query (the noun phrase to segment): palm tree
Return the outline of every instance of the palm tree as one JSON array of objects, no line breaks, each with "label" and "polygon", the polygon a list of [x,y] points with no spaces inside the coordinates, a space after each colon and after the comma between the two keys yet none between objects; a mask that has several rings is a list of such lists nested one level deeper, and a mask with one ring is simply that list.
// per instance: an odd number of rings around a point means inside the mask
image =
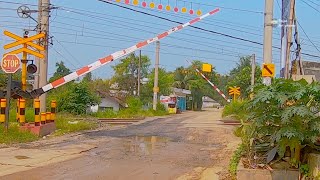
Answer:
[{"label": "palm tree", "polygon": [[186,69],[182,67],[180,67],[176,69],[174,73],[174,80],[175,80],[173,84],[173,88],[174,87],[182,89],[189,89],[190,87],[189,81],[193,80],[193,75],[188,74]]}]

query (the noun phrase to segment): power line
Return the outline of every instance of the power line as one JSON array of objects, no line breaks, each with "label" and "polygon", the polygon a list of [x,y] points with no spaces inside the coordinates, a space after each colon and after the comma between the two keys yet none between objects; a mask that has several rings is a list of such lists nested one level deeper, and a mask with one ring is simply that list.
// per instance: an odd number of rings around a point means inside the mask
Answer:
[{"label": "power line", "polygon": [[[207,50],[196,48],[192,48],[183,46],[175,45],[164,43],[162,43],[162,46],[169,47],[175,47],[181,49],[185,49],[204,52],[215,54],[218,54],[211,50]],[[128,41],[132,42],[136,42],[137,41],[131,40],[120,40],[116,38],[111,38],[107,37],[107,38],[99,36],[95,36],[87,35],[89,36],[85,35],[87,36],[79,36],[82,37],[88,38],[101,39],[106,39],[110,40],[121,41],[128,42]],[[222,48],[225,46],[221,45],[222,46],[216,45],[217,47],[212,46],[210,45],[204,44],[200,44],[198,45],[203,45],[207,47],[215,48],[219,47],[217,48],[221,49],[221,52],[225,52],[223,51],[239,54],[245,54],[243,53],[239,53],[235,51],[233,51],[226,49]],[[52,32],[55,34],[59,34],[72,35],[76,36],[76,34],[61,32]],[[231,57],[231,54],[221,53],[224,55],[230,55]],[[187,42],[194,43],[191,41],[185,41]],[[250,51],[248,49],[244,49],[242,50],[246,50]],[[235,47],[230,47],[233,48],[237,48]],[[239,56],[235,56],[233,57],[237,57]],[[226,47],[228,47],[227,45]]]},{"label": "power line", "polygon": [[58,54],[65,60],[71,64],[74,68],[77,68],[73,63],[66,58],[58,51],[52,46],[52,49]]},{"label": "power line", "polygon": [[265,12],[259,11],[257,11],[245,9],[233,8],[222,6],[221,6],[214,4],[202,3],[194,2],[183,0],[178,0],[180,1],[189,3],[196,4],[203,6],[218,7],[224,9],[232,10],[237,11],[245,12],[249,13],[262,14]]},{"label": "power line", "polygon": [[320,53],[320,50],[318,48],[311,40],[308,36],[306,32],[302,26],[300,24],[298,20],[297,22],[298,24],[301,29],[305,35],[308,39],[310,43],[314,46],[316,50]]},{"label": "power line", "polygon": [[53,37],[56,41],[56,43],[57,41],[59,45],[72,57],[77,63],[82,64],[76,59],[78,58],[76,58],[72,55],[73,54],[69,52],[60,42],[54,35]]},{"label": "power line", "polygon": [[318,12],[319,14],[320,12],[320,10],[319,10],[308,3],[304,0],[300,0],[303,2],[311,8]]},{"label": "power line", "polygon": [[[185,57],[193,57],[207,59],[215,60],[220,61],[229,61],[234,62],[234,60],[230,60],[214,58],[210,57],[199,56],[191,55],[185,55],[176,53],[166,52],[168,53],[161,52],[161,54],[165,54],[178,56]],[[100,47],[104,47],[120,49],[124,47],[110,46],[109,46],[98,44],[94,44],[90,43],[78,42],[66,41],[62,40],[64,41],[59,41],[63,43],[68,43],[75,44],[84,45]],[[142,50],[145,52],[150,52],[154,53],[154,51],[146,50]]]},{"label": "power line", "polygon": [[[87,10],[73,8],[60,6],[60,10],[64,10],[70,12],[86,16],[93,18],[97,17],[101,20],[106,20],[106,18],[105,17],[95,16],[98,14],[105,16],[107,15],[110,17],[120,18],[118,19],[119,23],[122,19],[123,21],[123,17],[120,17],[113,14],[111,15],[103,13],[89,11]],[[240,28],[248,29],[256,31],[260,31],[262,32],[261,28],[260,28],[256,26],[251,26],[246,24],[242,24],[234,22],[232,22],[224,20],[219,20],[215,18],[216,19],[210,20],[205,21],[207,22],[201,22],[201,23],[210,25],[217,26],[216,24],[208,23],[208,21],[218,21],[219,23],[233,25],[238,24],[237,27],[242,27]],[[160,12],[157,13],[167,13],[167,15],[180,17],[186,19],[186,17],[181,15],[169,13],[160,11]],[[136,21],[136,19],[132,19],[132,18],[127,17],[124,19]],[[153,21],[152,25],[156,25],[165,26],[162,24],[158,24],[154,22]],[[149,23],[149,22],[139,19],[139,22],[144,22]],[[86,12],[95,14],[95,15],[83,13],[84,12]],[[275,31],[274,31],[273,33],[280,35],[279,31],[277,34]],[[228,27],[220,26],[222,28],[226,28]],[[152,11],[149,9],[143,9],[146,10]],[[281,40],[278,38],[273,38],[279,40]],[[140,7],[135,7],[135,6],[133,7],[138,8]],[[252,27],[253,28],[248,28],[248,27]],[[145,24],[142,25],[145,26]],[[251,33],[249,32],[248,32],[246,33]]]},{"label": "power line", "polygon": [[317,3],[311,0],[308,0],[309,2],[317,6],[320,6],[320,4]]},{"label": "power line", "polygon": [[22,5],[26,5],[33,6],[37,7],[39,5],[25,3],[12,2],[4,1],[0,1],[0,3],[9,4]]},{"label": "power line", "polygon": [[[207,32],[224,36],[229,38],[236,39],[242,41],[248,42],[254,44],[261,45],[262,47],[263,43],[258,42],[251,40],[249,40],[244,38],[238,37],[231,35],[214,31],[210,30],[209,30],[195,26],[190,25],[192,26],[189,27],[196,29]],[[101,0],[98,0],[98,1],[113,5],[122,8],[132,11],[136,12],[150,16],[158,18],[164,20],[180,24],[184,24],[182,22],[176,21],[173,20],[148,13],[137,10],[127,7],[117,4],[116,4],[109,2]],[[301,53],[301,54],[309,56],[314,57],[320,58],[320,56],[314,55],[307,53]],[[282,48],[274,46],[272,47],[280,50]]]},{"label": "power line", "polygon": [[[114,22],[117,24],[121,24],[118,22],[124,22],[125,24],[125,26],[121,28],[125,28],[127,24],[132,24],[130,25],[135,26],[139,25],[139,27],[142,26],[136,23],[140,22],[144,22],[149,23],[149,22],[139,19],[139,21],[134,20],[136,19],[125,18],[128,20],[132,20],[136,22],[134,23],[129,22],[131,21],[124,21],[124,20],[121,16],[121,19],[117,20],[110,20],[110,18],[107,19],[103,17],[94,15],[88,14],[81,12],[67,10],[67,11],[72,12],[76,14],[78,14],[89,17],[95,19],[103,20],[104,21]],[[246,33],[251,34],[262,36],[263,35],[259,34],[243,31],[235,29],[222,26],[220,27],[225,28],[226,28],[230,30],[233,30]],[[164,26],[166,25],[156,23],[152,23],[153,27],[149,26],[145,24],[141,25],[144,27],[147,27],[154,28],[154,25]],[[75,20],[79,20],[79,19],[62,16],[59,17],[74,19]],[[116,16],[113,15],[109,17],[113,17],[118,18],[120,17]],[[84,10],[84,12],[90,12],[92,11],[88,11]],[[194,30],[188,30],[188,29],[185,31],[192,31]],[[178,34],[185,34],[182,32]],[[273,38],[279,40],[281,40],[278,38]],[[94,13],[97,14],[102,14],[100,13]],[[305,45],[308,46],[313,46],[311,45]],[[66,10],[65,8],[62,10]],[[104,14],[102,15],[106,15],[108,14]],[[199,31],[194,31],[196,32],[198,32]],[[257,31],[257,29],[254,30]],[[280,34],[279,31],[278,34]],[[139,28],[134,28],[137,29]],[[90,23],[92,23],[91,21]],[[81,20],[82,22],[82,19]],[[109,24],[108,25],[109,27]],[[259,30],[260,32],[260,29]]]},{"label": "power line", "polygon": [[[136,40],[132,42],[135,42],[140,39],[133,37],[129,36],[115,33],[111,33],[114,35],[121,37],[121,38],[114,39],[115,38],[105,37],[101,37],[101,33],[96,35],[100,35],[99,37],[88,35],[82,35],[84,37],[88,37],[100,39],[106,39],[113,40],[122,41],[122,37],[124,36],[131,39],[132,39]],[[184,41],[182,42],[187,42],[208,47],[217,48],[210,45],[202,43],[201,41],[197,41],[193,40],[191,41],[183,38],[173,37],[168,37],[177,40]],[[60,23],[66,25],[69,27],[72,26],[81,28],[86,29],[87,29],[82,26],[78,26],[70,24],[64,23]],[[197,37],[199,38],[203,38],[207,40],[213,38],[208,38],[200,36],[196,36],[191,34],[186,34],[189,36]],[[110,32],[100,30],[96,30],[91,28],[88,29],[103,33],[108,33]],[[235,47],[234,47],[223,45],[219,45],[221,46],[233,48],[241,49],[243,48]],[[59,28],[66,30],[68,30],[68,28],[53,26]],[[77,34],[71,34],[69,32],[68,35],[75,35],[77,38],[78,36]],[[155,34],[155,32],[146,31],[149,33]],[[59,32],[58,33],[62,34],[66,34],[68,33],[62,32],[64,33]],[[219,41],[220,40],[212,39],[215,41]],[[125,39],[123,41],[127,41],[129,40]],[[69,29],[73,31],[75,30],[73,29]],[[231,42],[226,42],[229,43],[233,43]],[[249,50],[247,49],[243,49],[244,50]],[[83,33],[85,32],[83,31],[82,31]],[[56,22],[59,23],[61,22]],[[131,30],[130,27],[129,29]],[[89,33],[92,34],[94,33]],[[261,50],[260,47],[259,49]],[[126,29],[128,29],[127,27]]]}]

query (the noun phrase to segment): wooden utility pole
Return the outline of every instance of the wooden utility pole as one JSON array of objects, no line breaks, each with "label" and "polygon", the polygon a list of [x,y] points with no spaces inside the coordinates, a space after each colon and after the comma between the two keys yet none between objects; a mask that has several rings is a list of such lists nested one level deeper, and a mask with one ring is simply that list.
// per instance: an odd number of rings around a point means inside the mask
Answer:
[{"label": "wooden utility pole", "polygon": [[153,92],[154,92],[153,97],[153,109],[156,110],[157,108],[157,101],[158,97],[157,96],[159,91],[158,82],[158,77],[159,61],[160,46],[160,42],[158,40],[156,43],[156,52],[155,69],[154,85]]},{"label": "wooden utility pole", "polygon": [[138,96],[140,96],[140,92],[141,78],[141,50],[139,50],[139,56],[138,71],[138,80],[137,78],[138,84],[138,93],[137,91]]},{"label": "wooden utility pole", "polygon": [[[40,60],[39,73],[40,71],[39,78],[39,87],[42,87],[46,85],[47,83],[47,78],[48,72],[47,74],[48,68],[48,48],[49,28],[49,23],[50,5],[50,0],[42,0],[41,13],[41,32],[46,34],[43,42],[43,45],[45,49],[41,54],[44,54],[44,59]],[[40,96],[40,111],[42,112],[46,112],[46,93],[44,93],[44,94]]]},{"label": "wooden utility pole", "polygon": [[[264,37],[263,56],[263,63],[268,64],[272,63],[272,40],[273,26],[272,22],[273,16],[273,12],[274,0],[265,0],[265,5],[264,24]],[[267,85],[271,85],[271,77],[263,77],[263,84]]]},{"label": "wooden utility pole", "polygon": [[290,8],[289,21],[287,24],[287,27],[284,28],[288,28],[287,38],[286,55],[286,60],[285,64],[284,77],[285,79],[289,79],[290,77],[290,70],[289,72],[290,66],[290,51],[292,44],[292,30],[293,20],[294,14],[295,0],[291,0],[290,4]]},{"label": "wooden utility pole", "polygon": [[255,77],[255,55],[254,53],[251,57],[251,67],[252,65],[251,69],[252,67],[251,76],[251,93],[253,91],[253,87],[255,82],[254,83]]}]

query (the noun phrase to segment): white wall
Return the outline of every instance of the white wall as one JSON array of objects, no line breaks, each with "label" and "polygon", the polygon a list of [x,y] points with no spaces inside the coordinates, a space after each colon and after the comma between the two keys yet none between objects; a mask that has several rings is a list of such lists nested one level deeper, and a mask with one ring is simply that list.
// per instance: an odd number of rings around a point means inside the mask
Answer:
[{"label": "white wall", "polygon": [[96,112],[101,108],[111,108],[112,106],[114,112],[115,111],[119,111],[120,107],[119,103],[115,100],[112,98],[106,97],[108,98],[101,98],[101,102],[100,104],[95,106],[91,106],[89,109],[90,112]]},{"label": "white wall", "polygon": [[99,108],[105,108],[112,107],[114,111],[119,111],[120,107],[118,102],[112,98],[110,98],[106,97],[108,98],[103,98],[101,99],[101,103],[99,104]]}]

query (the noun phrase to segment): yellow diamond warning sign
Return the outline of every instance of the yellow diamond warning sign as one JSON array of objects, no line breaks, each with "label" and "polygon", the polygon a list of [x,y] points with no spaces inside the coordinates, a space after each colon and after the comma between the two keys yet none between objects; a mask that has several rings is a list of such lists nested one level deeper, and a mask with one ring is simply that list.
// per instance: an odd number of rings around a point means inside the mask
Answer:
[{"label": "yellow diamond warning sign", "polygon": [[275,65],[273,64],[263,64],[262,71],[262,76],[265,77],[274,77],[275,75]]}]

